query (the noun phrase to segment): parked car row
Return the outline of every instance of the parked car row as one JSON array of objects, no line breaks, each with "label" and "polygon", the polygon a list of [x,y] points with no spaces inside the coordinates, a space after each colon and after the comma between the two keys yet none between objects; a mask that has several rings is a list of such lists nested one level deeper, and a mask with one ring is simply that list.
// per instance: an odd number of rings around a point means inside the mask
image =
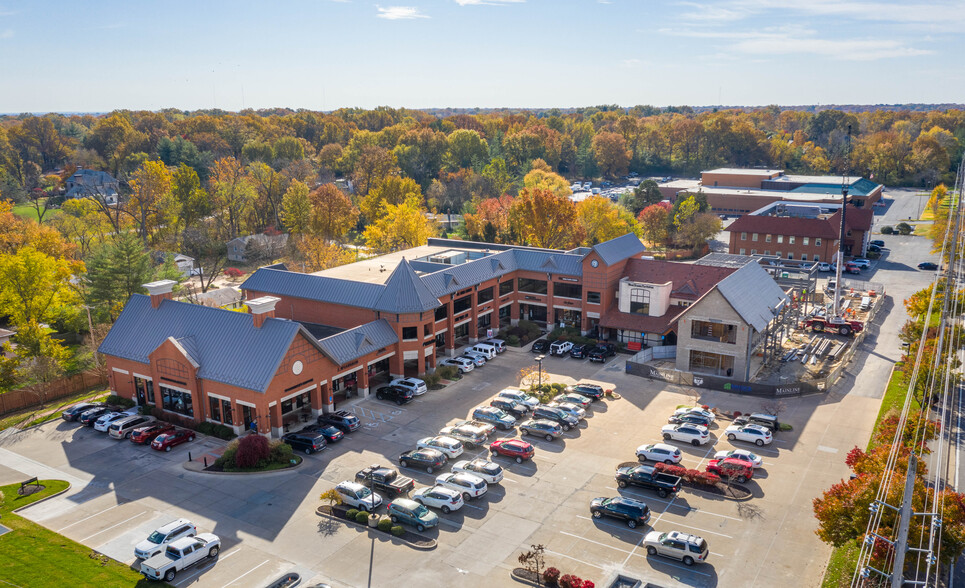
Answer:
[{"label": "parked car row", "polygon": [[221,542],[219,537],[210,533],[197,533],[197,528],[191,521],[182,518],[164,525],[153,532],[143,541],[137,544],[134,549],[135,556],[140,562],[139,572],[150,580],[163,580],[169,583],[175,579],[177,573],[201,562],[217,557],[220,552]]},{"label": "parked car row", "polygon": [[137,409],[133,408],[125,410],[99,403],[80,403],[69,408],[62,413],[62,418],[69,422],[76,422],[100,432],[107,432],[110,437],[119,440],[128,439],[133,443],[139,445],[150,445],[152,449],[169,452],[176,446],[196,439],[196,431],[178,428],[169,423],[158,421],[154,416],[137,414]]},{"label": "parked car row", "polygon": [[595,345],[577,344],[569,341],[540,339],[533,343],[531,349],[532,353],[547,353],[552,356],[562,357],[568,355],[573,358],[580,359],[588,359],[592,362],[605,362],[608,358],[616,355],[616,347],[611,343],[599,342]]}]

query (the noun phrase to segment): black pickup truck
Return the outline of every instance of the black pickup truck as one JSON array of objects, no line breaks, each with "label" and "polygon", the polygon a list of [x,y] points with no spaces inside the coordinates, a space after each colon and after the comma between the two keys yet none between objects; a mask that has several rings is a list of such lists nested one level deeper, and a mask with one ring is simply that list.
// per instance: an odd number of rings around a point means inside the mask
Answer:
[{"label": "black pickup truck", "polygon": [[408,495],[414,488],[414,483],[413,479],[400,475],[396,470],[376,464],[368,467],[358,472],[355,477],[356,482],[386,494],[391,498]]},{"label": "black pickup truck", "polygon": [[629,484],[655,490],[660,497],[665,497],[669,494],[678,492],[681,486],[681,478],[673,475],[657,472],[653,466],[645,465],[618,467],[615,477],[620,488],[626,488]]}]

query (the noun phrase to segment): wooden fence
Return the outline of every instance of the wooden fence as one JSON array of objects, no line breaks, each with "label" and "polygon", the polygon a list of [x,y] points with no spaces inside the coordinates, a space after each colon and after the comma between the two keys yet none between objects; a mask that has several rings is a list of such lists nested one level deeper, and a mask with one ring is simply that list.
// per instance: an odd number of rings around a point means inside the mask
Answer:
[{"label": "wooden fence", "polygon": [[0,394],[0,416],[19,410],[36,406],[98,386],[106,386],[107,378],[94,371],[86,371],[51,382],[46,385],[34,385]]}]

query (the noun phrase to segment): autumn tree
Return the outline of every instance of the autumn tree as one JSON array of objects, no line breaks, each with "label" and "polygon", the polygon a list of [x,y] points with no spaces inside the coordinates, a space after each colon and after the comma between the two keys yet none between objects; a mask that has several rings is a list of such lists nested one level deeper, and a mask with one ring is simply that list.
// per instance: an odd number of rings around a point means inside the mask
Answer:
[{"label": "autumn tree", "polygon": [[256,192],[247,175],[239,162],[234,157],[227,157],[216,161],[211,171],[209,183],[209,190],[212,206],[222,239],[227,240],[233,239],[244,233],[249,228],[245,222],[256,197]]},{"label": "autumn tree", "polygon": [[606,177],[612,177],[621,176],[627,173],[631,153],[627,148],[626,141],[622,134],[610,132],[600,132],[592,140],[593,151],[601,173]]},{"label": "autumn tree", "polygon": [[146,161],[133,175],[130,182],[132,193],[126,205],[126,210],[133,220],[139,236],[145,244],[151,235],[161,227],[174,222],[178,215],[177,201],[173,197],[171,190],[172,186],[172,178],[162,161]]},{"label": "autumn tree", "polygon": [[435,228],[426,217],[426,211],[422,206],[422,201],[415,197],[411,197],[402,203],[397,205],[388,204],[385,208],[385,214],[378,220],[367,227],[363,235],[368,247],[378,252],[387,252],[424,245],[429,238],[435,234]]},{"label": "autumn tree", "polygon": [[313,210],[312,203],[309,197],[309,187],[300,181],[295,180],[291,182],[282,199],[282,207],[281,218],[283,225],[291,234],[296,235],[308,233],[311,229]]},{"label": "autumn tree", "polygon": [[655,180],[647,179],[642,182],[631,192],[621,197],[621,203],[636,216],[645,208],[651,205],[659,203],[664,199]]},{"label": "autumn tree", "polygon": [[488,160],[488,143],[476,130],[458,129],[450,134],[447,139],[448,145],[444,160],[447,167],[451,170],[474,167],[478,168]]},{"label": "autumn tree", "polygon": [[[309,194],[312,211],[310,229],[313,234],[329,240],[340,240],[358,223],[359,211],[352,203],[351,199],[333,184],[324,184]],[[373,191],[368,196],[378,192],[381,188]]]},{"label": "autumn tree", "polygon": [[302,263],[302,272],[315,272],[346,264],[354,261],[354,255],[337,244],[332,243],[328,240],[318,236],[310,235],[303,235],[296,241],[296,261]]},{"label": "autumn tree", "polygon": [[193,225],[210,214],[211,210],[211,204],[207,192],[202,188],[200,177],[196,170],[182,162],[171,174],[171,181],[172,185],[171,192],[179,211],[180,228],[183,229]]},{"label": "autumn tree", "polygon": [[638,221],[644,240],[654,247],[666,244],[669,236],[669,229],[671,222],[671,209],[668,203],[661,204],[653,204],[642,210],[638,216]]},{"label": "autumn tree", "polygon": [[558,249],[569,249],[583,241],[582,227],[578,223],[575,204],[564,196],[558,196],[548,189],[532,188],[524,188],[514,201],[510,213],[510,222],[515,232],[523,243],[531,246]]},{"label": "autumn tree", "polygon": [[533,161],[533,168],[523,177],[523,185],[525,189],[548,191],[558,197],[569,197],[572,193],[569,183],[561,176],[551,171],[545,162],[541,158]]},{"label": "autumn tree", "polygon": [[514,200],[513,196],[505,195],[498,198],[489,198],[474,203],[474,212],[464,214],[463,218],[466,231],[472,240],[499,243],[512,243],[511,233],[510,216]]},{"label": "autumn tree", "polygon": [[509,172],[505,160],[497,157],[491,160],[481,173],[482,177],[488,181],[491,189],[492,196],[502,196],[510,193],[514,182],[512,175]]},{"label": "autumn tree", "polygon": [[[248,175],[257,195],[252,206],[256,226],[267,227],[281,227],[280,210],[282,198],[288,186],[289,180],[286,176],[265,163],[257,162],[248,165]],[[297,150],[289,155],[296,160],[303,159],[304,155],[297,157]],[[295,140],[296,144],[300,144]]]},{"label": "autumn tree", "polygon": [[101,213],[97,204],[90,199],[83,198],[66,200],[61,208],[61,214],[51,219],[50,225],[63,235],[65,239],[77,245],[81,258],[86,258],[97,244],[103,241],[112,231],[112,227],[106,218]]},{"label": "autumn tree", "polygon": [[423,198],[421,188],[413,179],[396,176],[391,176],[386,178],[370,191],[361,199],[359,207],[368,222],[376,221],[383,215],[387,205],[397,205],[401,204],[410,198],[415,198],[422,206]]},{"label": "autumn tree", "polygon": [[630,233],[641,236],[641,229],[635,218],[623,207],[612,203],[608,199],[595,195],[576,204],[577,219],[584,235],[583,245],[590,246]]},{"label": "autumn tree", "polygon": [[53,227],[39,224],[31,219],[24,219],[13,213],[13,203],[0,200],[0,255],[17,253],[20,249],[29,246],[42,253],[55,258],[71,258],[75,256],[76,246],[73,242],[67,240]]},{"label": "autumn tree", "polygon": [[355,192],[360,198],[367,195],[369,191],[389,177],[398,175],[400,171],[395,154],[386,149],[376,146],[365,146],[361,150],[353,169],[351,176]]}]

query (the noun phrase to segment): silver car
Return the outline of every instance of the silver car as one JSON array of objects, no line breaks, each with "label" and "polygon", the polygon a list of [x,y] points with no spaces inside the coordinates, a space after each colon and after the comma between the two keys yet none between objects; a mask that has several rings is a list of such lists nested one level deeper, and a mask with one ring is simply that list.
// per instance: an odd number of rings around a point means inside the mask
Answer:
[{"label": "silver car", "polygon": [[666,532],[651,531],[645,536],[643,543],[649,555],[660,555],[680,560],[686,565],[690,566],[697,562],[705,562],[709,554],[709,548],[707,542],[701,537],[676,531]]},{"label": "silver car", "polygon": [[529,419],[519,424],[519,428],[521,435],[526,435],[543,436],[547,441],[551,441],[560,437],[562,433],[562,427],[555,422],[544,419]]}]

